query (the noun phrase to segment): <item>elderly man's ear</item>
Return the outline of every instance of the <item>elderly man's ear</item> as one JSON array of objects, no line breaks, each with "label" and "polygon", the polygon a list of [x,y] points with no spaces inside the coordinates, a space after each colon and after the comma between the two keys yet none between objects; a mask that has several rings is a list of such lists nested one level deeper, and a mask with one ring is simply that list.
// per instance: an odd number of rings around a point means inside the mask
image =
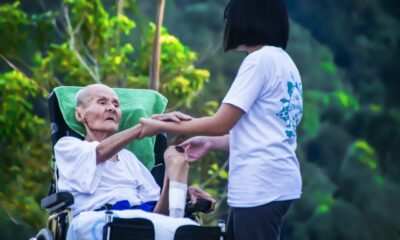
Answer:
[{"label": "elderly man's ear", "polygon": [[80,108],[78,106],[75,110],[75,116],[78,121],[82,123],[84,123],[84,115],[82,113]]}]

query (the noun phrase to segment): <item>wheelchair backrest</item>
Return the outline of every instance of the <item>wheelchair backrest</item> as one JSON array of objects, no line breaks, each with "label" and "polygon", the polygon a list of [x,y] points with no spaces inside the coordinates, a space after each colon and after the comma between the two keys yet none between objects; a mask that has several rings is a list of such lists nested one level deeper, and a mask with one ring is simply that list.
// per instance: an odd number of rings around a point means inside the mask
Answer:
[{"label": "wheelchair backrest", "polygon": [[51,92],[48,98],[49,114],[50,121],[51,125],[51,133],[53,148],[59,139],[65,136],[72,136],[80,139],[83,140],[83,137],[79,134],[70,128],[66,123],[63,117],[58,103],[58,99],[57,96],[54,91],[52,92]]}]

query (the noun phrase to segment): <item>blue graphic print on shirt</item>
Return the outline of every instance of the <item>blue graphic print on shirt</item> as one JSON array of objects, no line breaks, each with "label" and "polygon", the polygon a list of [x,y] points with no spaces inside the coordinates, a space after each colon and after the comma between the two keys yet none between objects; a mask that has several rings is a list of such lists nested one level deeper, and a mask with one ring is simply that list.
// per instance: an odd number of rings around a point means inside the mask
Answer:
[{"label": "blue graphic print on shirt", "polygon": [[294,76],[291,72],[291,79],[287,83],[288,98],[283,98],[280,100],[283,105],[280,111],[276,115],[283,120],[286,124],[286,128],[285,132],[288,138],[296,137],[296,128],[300,122],[302,116],[303,110],[303,101],[302,99],[303,95],[302,86],[301,82],[297,82]]}]

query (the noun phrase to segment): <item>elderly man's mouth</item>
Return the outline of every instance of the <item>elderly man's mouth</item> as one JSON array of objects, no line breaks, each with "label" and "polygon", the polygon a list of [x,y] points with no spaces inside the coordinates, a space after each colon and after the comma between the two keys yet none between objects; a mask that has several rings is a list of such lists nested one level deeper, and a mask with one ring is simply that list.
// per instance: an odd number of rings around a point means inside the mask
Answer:
[{"label": "elderly man's mouth", "polygon": [[116,122],[116,119],[114,118],[110,118],[112,117],[104,119],[107,121],[111,121]]}]

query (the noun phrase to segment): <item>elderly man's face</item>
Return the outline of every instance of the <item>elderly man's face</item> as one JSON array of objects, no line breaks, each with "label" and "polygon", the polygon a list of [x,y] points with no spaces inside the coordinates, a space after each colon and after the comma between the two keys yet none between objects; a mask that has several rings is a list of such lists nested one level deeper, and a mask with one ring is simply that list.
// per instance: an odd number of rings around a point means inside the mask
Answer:
[{"label": "elderly man's face", "polygon": [[118,96],[109,88],[102,86],[95,86],[89,90],[82,105],[77,108],[77,117],[78,121],[82,122],[85,126],[88,131],[96,132],[104,132],[111,133],[117,130],[121,116],[121,109],[120,111]]}]

